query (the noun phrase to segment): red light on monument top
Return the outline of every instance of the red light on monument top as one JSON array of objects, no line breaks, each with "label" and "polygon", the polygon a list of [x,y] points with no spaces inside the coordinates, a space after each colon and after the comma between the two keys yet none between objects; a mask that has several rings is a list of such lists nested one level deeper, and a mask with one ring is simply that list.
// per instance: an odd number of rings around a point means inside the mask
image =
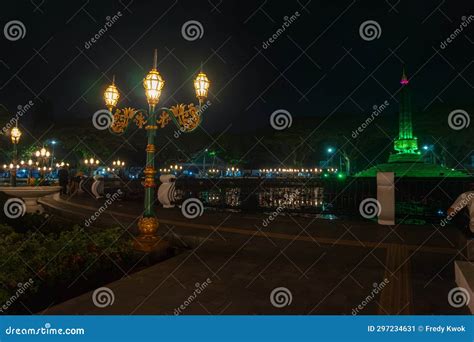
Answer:
[{"label": "red light on monument top", "polygon": [[402,77],[400,82],[402,85],[406,85],[410,82],[409,81],[405,73],[405,70],[403,70]]}]

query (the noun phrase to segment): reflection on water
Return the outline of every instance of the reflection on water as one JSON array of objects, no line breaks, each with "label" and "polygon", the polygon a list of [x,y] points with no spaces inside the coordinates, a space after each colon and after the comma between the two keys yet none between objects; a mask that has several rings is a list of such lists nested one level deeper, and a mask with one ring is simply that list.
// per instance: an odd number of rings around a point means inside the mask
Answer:
[{"label": "reflection on water", "polygon": [[265,208],[270,208],[297,209],[312,207],[317,208],[323,206],[323,194],[324,196],[323,188],[319,187],[305,188],[280,187],[276,188],[268,188],[258,193],[258,202],[260,207]]},{"label": "reflection on water", "polygon": [[202,192],[200,192],[200,199],[206,204],[212,206],[222,206],[222,205],[230,207],[239,207],[241,204],[241,197],[240,199],[241,193],[240,188],[226,188],[224,194],[218,190],[214,190]]},{"label": "reflection on water", "polygon": [[[212,206],[220,206],[232,208],[242,207],[243,201],[254,201],[256,207],[269,209],[272,208],[279,208],[293,210],[313,208],[324,209],[324,189],[321,187],[307,187],[303,188],[287,187],[274,187],[262,189],[249,190],[248,193],[243,193],[241,188],[233,187],[234,188],[216,189],[200,192],[198,195],[205,205]],[[182,191],[177,190],[177,197],[182,199],[184,195]]]}]

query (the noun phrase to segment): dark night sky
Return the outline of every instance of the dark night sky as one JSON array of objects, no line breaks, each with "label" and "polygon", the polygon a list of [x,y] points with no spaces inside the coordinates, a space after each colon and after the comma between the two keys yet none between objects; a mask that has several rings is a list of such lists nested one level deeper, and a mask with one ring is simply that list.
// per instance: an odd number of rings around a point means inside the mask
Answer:
[{"label": "dark night sky", "polygon": [[[205,114],[204,127],[217,134],[230,125],[232,130],[237,132],[267,125],[272,111],[281,108],[288,110],[296,121],[301,116],[327,116],[334,112],[345,112],[365,118],[373,105],[389,101],[398,88],[402,62],[406,64],[417,107],[424,111],[441,103],[455,106],[472,105],[474,77],[472,61],[474,42],[474,22],[444,50],[439,46],[461,23],[461,17],[474,14],[472,1],[423,1],[403,0],[391,7],[388,1],[265,1],[141,1],[137,0],[65,1],[12,1],[2,5],[1,26],[11,20],[20,20],[26,26],[26,37],[12,42],[1,36],[0,87],[0,102],[11,110],[38,97],[53,101],[55,117],[64,121],[69,117],[78,116],[89,119],[96,110],[102,107],[102,93],[112,74],[116,74],[117,82],[122,94],[129,93],[128,100],[122,95],[122,105],[146,106],[141,80],[151,66],[153,48],[159,48],[159,70],[167,82],[161,101],[165,105],[194,101],[191,79],[201,62],[205,62],[204,69],[212,81],[212,108]],[[201,22],[205,32],[200,40],[188,41],[181,36],[181,27],[188,19]],[[379,39],[364,41],[359,34],[359,25],[366,20],[376,20],[383,30]],[[285,16],[290,16],[297,10],[301,16],[266,50],[261,45],[283,24]],[[84,45],[106,23],[106,17],[113,15],[120,11],[124,14],[89,50]]]}]

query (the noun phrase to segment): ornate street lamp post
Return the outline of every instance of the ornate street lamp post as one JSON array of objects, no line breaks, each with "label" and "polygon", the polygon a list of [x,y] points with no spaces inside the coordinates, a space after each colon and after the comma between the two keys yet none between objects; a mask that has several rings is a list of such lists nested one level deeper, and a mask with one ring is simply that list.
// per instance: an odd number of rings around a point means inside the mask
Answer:
[{"label": "ornate street lamp post", "polygon": [[147,133],[146,160],[144,185],[145,189],[144,212],[138,223],[139,235],[135,243],[137,249],[145,251],[151,251],[161,239],[156,234],[159,224],[154,211],[155,191],[155,140],[157,129],[167,126],[172,120],[182,132],[190,132],[196,129],[201,121],[201,110],[203,102],[207,98],[210,82],[206,75],[201,71],[194,81],[194,85],[198,102],[197,108],[193,103],[187,105],[179,104],[170,108],[163,107],[156,109],[165,83],[157,68],[157,52],[155,48],[153,68],[142,81],[149,106],[148,110],[128,108],[121,109],[115,108],[120,96],[114,80],[112,84],[108,86],[104,94],[104,99],[107,107],[113,114],[110,129],[112,133],[120,134],[124,132],[132,120],[138,128],[144,128]]},{"label": "ornate street lamp post", "polygon": [[36,151],[34,155],[36,158],[36,165],[38,166],[38,170],[40,173],[40,184],[42,184],[47,170],[51,171],[52,169],[50,166],[48,169],[47,165],[49,165],[48,161],[51,156],[51,154],[46,148],[42,147],[41,149]]},{"label": "ornate street lamp post", "polygon": [[[10,133],[11,139],[13,146],[13,164],[17,164],[18,155],[17,146],[19,142],[20,138],[22,134],[20,130],[19,130],[17,126],[16,126],[12,128]],[[16,168],[14,168],[10,170],[10,185],[14,187],[16,186]]]},{"label": "ornate street lamp post", "polygon": [[90,178],[91,177],[93,176],[93,170],[94,166],[97,168],[100,162],[98,159],[95,159],[91,157],[90,159],[86,159],[85,158],[84,163],[88,169]]}]

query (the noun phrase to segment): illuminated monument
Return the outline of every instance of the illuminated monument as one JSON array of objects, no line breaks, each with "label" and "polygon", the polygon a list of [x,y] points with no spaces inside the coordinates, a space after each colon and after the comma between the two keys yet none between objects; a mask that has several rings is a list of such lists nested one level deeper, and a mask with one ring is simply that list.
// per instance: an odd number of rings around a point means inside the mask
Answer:
[{"label": "illuminated monument", "polygon": [[399,133],[398,137],[394,142],[394,151],[389,158],[388,163],[380,164],[360,172],[354,176],[359,177],[375,177],[378,172],[395,172],[395,177],[468,177],[466,173],[452,169],[439,165],[425,163],[418,148],[418,141],[413,132],[412,112],[411,99],[408,85],[409,81],[404,70],[400,82],[402,86],[400,93],[399,118]]}]

